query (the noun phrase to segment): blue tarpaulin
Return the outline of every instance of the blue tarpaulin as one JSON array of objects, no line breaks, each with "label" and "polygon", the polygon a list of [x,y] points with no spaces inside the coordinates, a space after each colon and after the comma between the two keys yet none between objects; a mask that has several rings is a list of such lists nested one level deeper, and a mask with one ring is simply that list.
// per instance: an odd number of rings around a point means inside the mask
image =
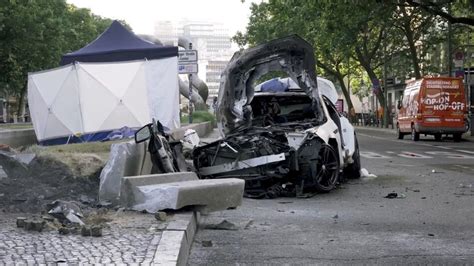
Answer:
[{"label": "blue tarpaulin", "polygon": [[261,92],[283,92],[288,90],[289,86],[288,84],[281,82],[279,78],[273,78],[275,79],[268,80],[261,84]]},{"label": "blue tarpaulin", "polygon": [[84,47],[76,51],[63,55],[60,64],[65,65],[76,61],[81,62],[111,62],[137,60],[145,58],[149,60],[178,56],[178,48],[173,46],[162,46],[143,40],[128,30],[118,21],[114,21],[109,28],[102,33],[98,38]]}]

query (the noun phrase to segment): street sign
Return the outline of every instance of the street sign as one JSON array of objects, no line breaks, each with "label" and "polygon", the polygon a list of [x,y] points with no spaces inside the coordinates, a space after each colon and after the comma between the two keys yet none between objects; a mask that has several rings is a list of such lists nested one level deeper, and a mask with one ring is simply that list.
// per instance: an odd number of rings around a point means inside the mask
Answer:
[{"label": "street sign", "polygon": [[464,56],[464,52],[461,50],[457,50],[456,52],[455,50],[453,61],[455,67],[463,67]]},{"label": "street sign", "polygon": [[457,50],[454,54],[454,59],[457,60],[463,60],[464,58],[464,52],[461,50]]},{"label": "street sign", "polygon": [[191,63],[196,63],[198,59],[198,54],[197,50],[180,50],[182,51],[178,51],[179,54],[178,61],[180,63],[184,62],[183,63],[187,62]]},{"label": "street sign", "polygon": [[198,64],[196,63],[186,63],[188,64],[182,63],[184,64],[178,64],[178,74],[194,74],[198,73]]},{"label": "street sign", "polygon": [[393,85],[394,85],[394,78],[386,78],[386,86]]}]

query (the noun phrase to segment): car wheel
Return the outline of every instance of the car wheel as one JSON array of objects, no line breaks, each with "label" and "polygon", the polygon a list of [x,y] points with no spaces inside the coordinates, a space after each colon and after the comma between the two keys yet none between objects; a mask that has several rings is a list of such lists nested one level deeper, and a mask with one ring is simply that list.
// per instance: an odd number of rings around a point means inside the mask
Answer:
[{"label": "car wheel", "polygon": [[348,179],[355,179],[360,178],[360,171],[361,167],[360,158],[360,153],[358,143],[356,136],[354,136],[355,140],[355,148],[354,153],[352,157],[353,161],[353,163],[348,165],[344,170],[344,177]]},{"label": "car wheel", "polygon": [[436,141],[441,141],[442,137],[442,136],[439,132],[438,134],[434,134],[434,137]]},{"label": "car wheel", "polygon": [[397,126],[398,139],[403,139],[405,134],[401,132],[399,126]]},{"label": "car wheel", "polygon": [[454,135],[453,133],[453,138],[454,142],[460,142],[462,138],[462,134],[460,133],[455,133]]},{"label": "car wheel", "polygon": [[416,132],[414,125],[412,128],[411,137],[413,141],[418,141],[420,136],[420,133]]},{"label": "car wheel", "polygon": [[317,171],[315,175],[315,187],[317,191],[322,192],[328,192],[335,188],[336,183],[338,182],[340,169],[340,165],[339,158],[335,150],[330,145],[324,144],[321,148],[319,152],[319,159],[316,167]]}]

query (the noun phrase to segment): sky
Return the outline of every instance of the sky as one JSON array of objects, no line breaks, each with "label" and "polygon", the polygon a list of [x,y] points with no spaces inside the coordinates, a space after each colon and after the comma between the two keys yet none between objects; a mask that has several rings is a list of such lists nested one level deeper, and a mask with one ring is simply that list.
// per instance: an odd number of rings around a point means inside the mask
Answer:
[{"label": "sky", "polygon": [[245,0],[243,4],[241,0],[67,0],[67,2],[82,8],[89,8],[94,14],[113,19],[121,19],[126,21],[132,28],[135,34],[154,34],[154,25],[156,21],[164,20],[178,22],[184,19],[192,21],[202,21],[223,23],[230,31],[232,37],[237,30],[244,31],[250,15],[250,6],[252,2],[260,3],[263,0]]}]

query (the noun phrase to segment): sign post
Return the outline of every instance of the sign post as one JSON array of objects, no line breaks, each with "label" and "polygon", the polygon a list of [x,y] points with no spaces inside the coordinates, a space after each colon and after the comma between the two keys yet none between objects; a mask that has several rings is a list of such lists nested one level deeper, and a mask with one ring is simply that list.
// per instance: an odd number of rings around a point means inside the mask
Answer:
[{"label": "sign post", "polygon": [[188,50],[179,51],[178,64],[178,74],[188,74],[189,88],[189,92],[188,96],[189,102],[188,108],[189,124],[191,124],[193,120],[192,117],[193,112],[192,93],[193,95],[192,86],[192,75],[198,73],[198,63],[197,65],[198,55],[197,50],[192,50],[192,43],[189,44]]}]

